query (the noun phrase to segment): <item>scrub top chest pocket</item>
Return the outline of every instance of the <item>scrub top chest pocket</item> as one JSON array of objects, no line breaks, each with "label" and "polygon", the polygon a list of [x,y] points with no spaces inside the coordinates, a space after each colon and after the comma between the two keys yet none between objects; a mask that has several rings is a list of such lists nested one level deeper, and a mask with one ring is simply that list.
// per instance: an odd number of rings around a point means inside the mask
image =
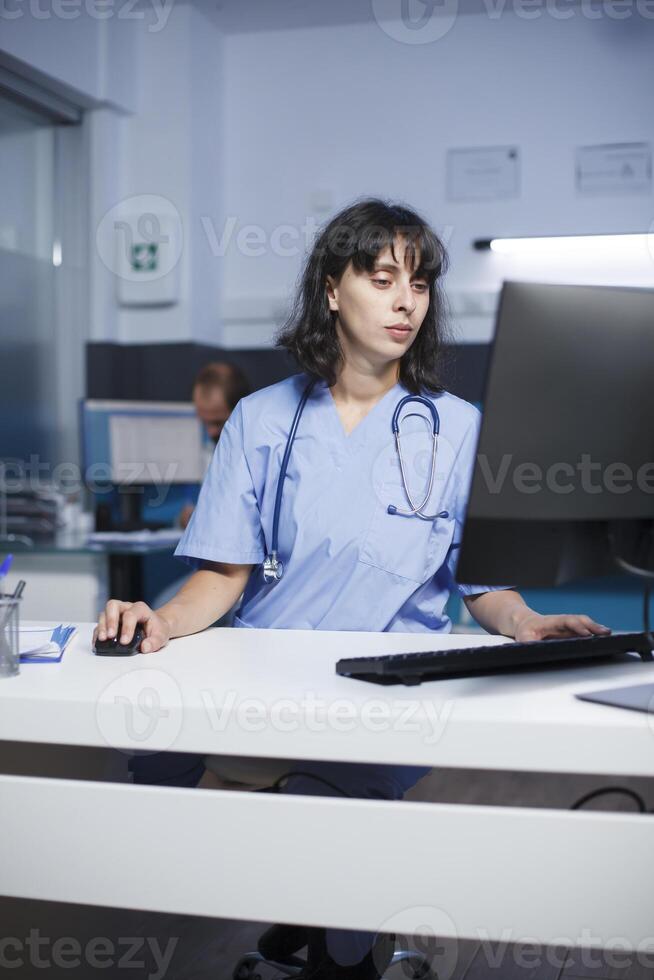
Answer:
[{"label": "scrub top chest pocket", "polygon": [[[422,584],[440,568],[453,541],[455,528],[452,480],[454,453],[446,440],[441,438],[438,445],[436,476],[431,494],[424,510],[428,514],[447,514],[428,521],[416,515],[406,516],[388,513],[389,505],[404,509],[408,506],[394,444],[389,441],[377,457],[371,473],[374,506],[372,518],[363,535],[359,560],[417,583]],[[426,432],[421,420],[412,420],[414,424],[403,440],[405,471],[413,499],[422,502],[428,485],[431,466],[431,456],[425,444]]]},{"label": "scrub top chest pocket", "polygon": [[456,522],[453,517],[438,518],[432,522],[415,517],[404,517],[388,514],[387,505],[380,502],[375,509],[372,521],[363,539],[359,560],[363,562],[402,577],[421,585],[437,572],[445,560],[453,540]]}]

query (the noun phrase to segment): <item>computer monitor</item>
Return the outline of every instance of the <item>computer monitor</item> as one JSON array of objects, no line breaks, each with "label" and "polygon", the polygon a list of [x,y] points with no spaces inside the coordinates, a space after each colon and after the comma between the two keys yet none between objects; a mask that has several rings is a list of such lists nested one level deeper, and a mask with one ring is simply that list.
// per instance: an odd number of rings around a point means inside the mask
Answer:
[{"label": "computer monitor", "polygon": [[458,583],[513,584],[526,587],[552,586],[576,579],[617,572],[616,555],[637,567],[652,567],[654,542],[654,290],[614,287],[551,285],[509,282],[503,286],[485,392],[482,424],[456,575]]},{"label": "computer monitor", "polygon": [[149,486],[170,486],[176,484],[199,484],[203,480],[207,465],[207,436],[192,403],[105,400],[86,400],[81,403],[80,424],[83,468],[86,485],[93,491],[120,488],[120,509],[125,526],[140,527],[143,489]]},{"label": "computer monitor", "polygon": [[140,402],[93,400],[87,400],[82,403],[81,429],[83,465],[86,472],[106,473],[109,482],[117,486],[188,483],[202,482],[206,470],[205,435],[192,403]]}]

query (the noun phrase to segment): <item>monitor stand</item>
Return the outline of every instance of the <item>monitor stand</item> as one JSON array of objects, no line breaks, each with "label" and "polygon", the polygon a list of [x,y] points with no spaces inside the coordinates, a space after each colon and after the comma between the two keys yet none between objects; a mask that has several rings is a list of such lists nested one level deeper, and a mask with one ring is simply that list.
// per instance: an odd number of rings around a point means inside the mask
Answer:
[{"label": "monitor stand", "polygon": [[142,485],[136,485],[131,487],[118,489],[119,499],[119,517],[116,522],[111,519],[109,508],[104,506],[96,508],[96,531],[107,531],[126,532],[148,530],[156,531],[170,526],[165,522],[144,521],[142,514],[142,506],[146,488]]}]

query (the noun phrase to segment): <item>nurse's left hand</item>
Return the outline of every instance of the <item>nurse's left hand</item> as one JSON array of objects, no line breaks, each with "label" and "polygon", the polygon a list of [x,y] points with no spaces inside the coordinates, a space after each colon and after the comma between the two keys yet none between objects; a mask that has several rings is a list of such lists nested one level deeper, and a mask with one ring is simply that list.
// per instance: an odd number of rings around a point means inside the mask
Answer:
[{"label": "nurse's left hand", "polygon": [[546,615],[530,612],[518,624],[515,634],[515,640],[519,642],[534,641],[553,638],[557,639],[579,636],[606,635],[611,633],[610,628],[597,623],[587,616],[574,614]]}]

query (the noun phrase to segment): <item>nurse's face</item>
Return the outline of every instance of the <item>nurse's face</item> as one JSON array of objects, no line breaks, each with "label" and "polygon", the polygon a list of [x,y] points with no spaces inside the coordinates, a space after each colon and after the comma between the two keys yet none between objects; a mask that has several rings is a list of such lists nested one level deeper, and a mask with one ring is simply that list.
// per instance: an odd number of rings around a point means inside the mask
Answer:
[{"label": "nurse's face", "polygon": [[350,261],[338,282],[328,277],[327,290],[330,309],[337,313],[336,328],[345,358],[363,358],[374,366],[382,366],[403,356],[415,340],[429,307],[429,283],[405,265],[405,240],[398,238],[394,246],[395,258],[389,246],[378,254],[373,271],[356,271]]}]

